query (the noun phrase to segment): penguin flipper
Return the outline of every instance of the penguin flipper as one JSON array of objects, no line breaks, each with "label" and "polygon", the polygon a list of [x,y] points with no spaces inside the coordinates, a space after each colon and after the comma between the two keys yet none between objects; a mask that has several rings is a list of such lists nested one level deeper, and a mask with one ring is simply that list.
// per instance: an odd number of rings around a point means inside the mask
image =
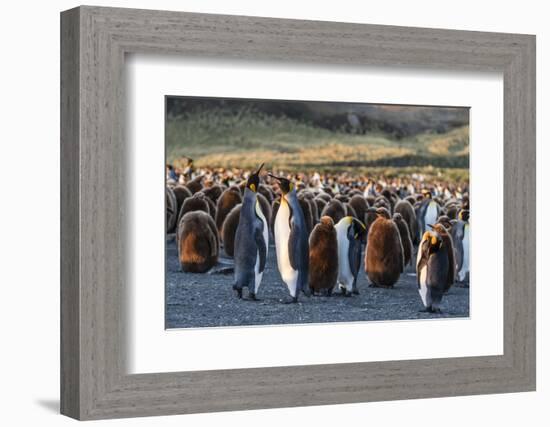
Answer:
[{"label": "penguin flipper", "polygon": [[264,239],[263,232],[263,231],[256,227],[255,232],[255,237],[256,245],[258,250],[259,262],[259,271],[260,273],[264,271],[266,263],[266,243]]},{"label": "penguin flipper", "polygon": [[355,279],[357,275],[360,268],[361,258],[361,249],[358,241],[350,241],[350,247],[348,253],[349,264],[352,275],[353,275]]}]

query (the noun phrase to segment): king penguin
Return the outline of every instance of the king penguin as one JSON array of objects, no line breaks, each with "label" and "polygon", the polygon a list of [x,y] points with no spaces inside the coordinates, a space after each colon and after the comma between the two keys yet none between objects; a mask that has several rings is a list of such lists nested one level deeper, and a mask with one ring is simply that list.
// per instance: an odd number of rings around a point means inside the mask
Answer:
[{"label": "king penguin", "polygon": [[432,195],[430,191],[427,190],[423,190],[423,194],[425,199],[421,202],[416,213],[417,217],[419,231],[419,235],[423,235],[429,228],[428,224],[435,224],[439,215],[440,208],[436,201],[432,199]]},{"label": "king penguin", "polygon": [[423,236],[418,250],[416,268],[418,290],[423,304],[427,312],[440,312],[440,306],[443,295],[450,289],[449,276],[451,267],[449,264],[449,257],[446,251],[443,238],[437,231],[426,231]]},{"label": "king penguin", "polygon": [[273,178],[278,181],[282,192],[279,206],[274,223],[274,233],[278,266],[282,279],[286,284],[292,300],[288,302],[297,302],[299,290],[309,297],[308,281],[309,263],[309,246],[306,222],[297,197],[294,183],[283,177],[279,177],[269,174]]},{"label": "king penguin", "polygon": [[350,216],[341,219],[335,226],[337,236],[338,248],[338,277],[337,281],[340,289],[343,295],[359,294],[356,283],[361,261],[363,235],[366,235],[366,226],[360,221]]},{"label": "king penguin", "polygon": [[257,197],[257,190],[259,186],[259,174],[264,164],[261,164],[257,171],[248,176],[235,237],[234,248],[234,265],[235,281],[233,288],[237,293],[238,297],[242,299],[242,288],[247,286],[249,300],[257,300],[256,296],[261,282],[266,263],[269,238],[268,223],[263,213]]},{"label": "king penguin", "polygon": [[[467,282],[467,278],[470,268],[469,250],[470,242],[470,225],[468,221],[467,211],[461,210],[458,215],[458,220],[453,225],[451,230],[455,251],[457,271],[457,281],[461,283]],[[469,286],[465,283],[464,286]]]}]

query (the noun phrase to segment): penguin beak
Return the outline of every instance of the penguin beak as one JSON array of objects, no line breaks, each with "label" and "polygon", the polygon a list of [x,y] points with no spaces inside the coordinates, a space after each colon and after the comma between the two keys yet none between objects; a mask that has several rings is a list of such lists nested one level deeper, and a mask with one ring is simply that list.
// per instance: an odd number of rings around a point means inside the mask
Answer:
[{"label": "penguin beak", "polygon": [[428,224],[426,225],[432,229],[434,229],[434,225],[430,224]]},{"label": "penguin beak", "polygon": [[257,175],[259,174],[265,163],[262,163],[254,174]]},{"label": "penguin beak", "polygon": [[279,182],[281,182],[281,178],[274,175],[270,173],[268,173],[268,177],[269,176],[275,179]]}]

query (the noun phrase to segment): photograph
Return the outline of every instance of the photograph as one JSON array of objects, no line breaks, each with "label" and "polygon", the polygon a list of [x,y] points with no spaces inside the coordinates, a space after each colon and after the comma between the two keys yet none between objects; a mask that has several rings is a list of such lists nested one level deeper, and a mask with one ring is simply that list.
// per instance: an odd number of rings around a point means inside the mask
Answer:
[{"label": "photograph", "polygon": [[466,106],[429,106],[322,101],[225,98],[165,95],[165,103],[165,263],[165,329],[313,324],[324,323],[468,318],[470,314],[470,108]]}]

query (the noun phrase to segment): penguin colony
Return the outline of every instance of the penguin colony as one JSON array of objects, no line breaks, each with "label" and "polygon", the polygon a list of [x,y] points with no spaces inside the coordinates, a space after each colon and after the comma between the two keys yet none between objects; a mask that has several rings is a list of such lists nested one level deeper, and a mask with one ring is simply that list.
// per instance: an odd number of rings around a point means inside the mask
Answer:
[{"label": "penguin colony", "polygon": [[320,295],[330,296],[335,293],[345,296],[358,295],[357,277],[365,273],[370,287],[393,288],[408,268],[416,275],[420,306],[427,312],[440,312],[443,298],[452,285],[469,286],[470,248],[470,202],[467,188],[456,188],[439,183],[396,186],[372,179],[345,184],[317,179],[309,183],[304,176],[268,173],[261,164],[255,171],[244,172],[239,176],[222,178],[211,171],[200,171],[177,183],[169,182],[166,188],[166,231],[175,234],[181,270],[185,272],[205,273],[217,266],[220,252],[233,259],[233,290],[236,297],[258,302],[270,243],[274,243],[278,270],[282,285],[288,290],[288,303],[296,303],[304,297]]}]

